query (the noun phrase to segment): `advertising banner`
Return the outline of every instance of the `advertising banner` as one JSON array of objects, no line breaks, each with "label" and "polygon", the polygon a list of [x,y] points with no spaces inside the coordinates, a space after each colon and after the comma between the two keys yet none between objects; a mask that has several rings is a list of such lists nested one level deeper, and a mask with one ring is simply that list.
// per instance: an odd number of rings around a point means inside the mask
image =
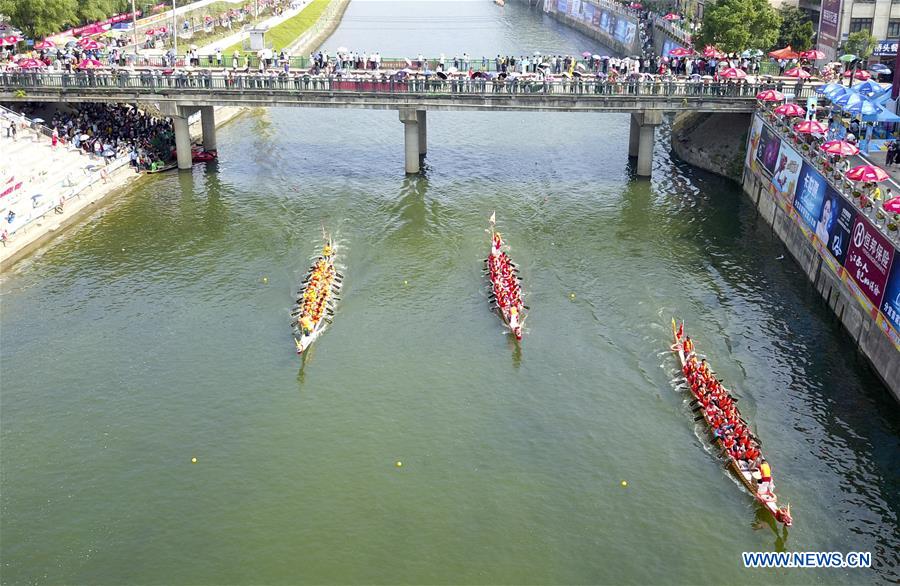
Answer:
[{"label": "advertising banner", "polygon": [[761,169],[766,177],[770,178],[774,172],[777,163],[781,140],[768,126],[763,126],[759,143],[756,152],[756,160],[761,164]]},{"label": "advertising banner", "polygon": [[561,14],[565,14],[567,13],[568,5],[568,1],[566,0],[557,0],[557,12]]},{"label": "advertising banner", "polygon": [[786,142],[782,141],[779,152],[778,158],[778,162],[771,180],[774,194],[780,197],[785,201],[792,201],[797,181],[803,162],[801,156],[791,147]]},{"label": "advertising banner", "polygon": [[598,8],[594,9],[592,5],[593,12],[592,21],[593,26],[597,29],[601,28],[600,27],[601,14],[604,12]]},{"label": "advertising banner", "polygon": [[831,60],[835,57],[840,38],[840,18],[842,6],[842,0],[822,0],[817,40],[818,49],[824,52],[826,56],[826,60]]},{"label": "advertising banner", "polygon": [[570,7],[571,15],[575,18],[580,18],[581,6],[581,0],[570,0]]},{"label": "advertising banner", "polygon": [[815,235],[825,246],[827,252],[836,259],[838,265],[843,266],[849,248],[851,232],[855,223],[857,213],[855,208],[835,191],[829,184],[825,192],[822,209],[815,227]]},{"label": "advertising banner", "polygon": [[593,22],[595,13],[595,9],[594,5],[585,3],[583,5],[584,17],[583,17],[585,22],[592,25],[594,24]]},{"label": "advertising banner", "polygon": [[756,155],[760,140],[763,123],[762,119],[759,115],[754,116],[748,136],[747,154],[746,155],[745,166],[750,168],[754,171],[758,171],[756,161]]},{"label": "advertising banner", "polygon": [[600,29],[608,32],[610,28],[610,14],[606,11],[602,9],[601,13],[599,25]]},{"label": "advertising banner", "polygon": [[877,307],[881,307],[881,302],[893,258],[894,249],[878,229],[873,227],[862,217],[858,215],[852,231],[850,245],[845,262],[845,268],[869,300]]},{"label": "advertising banner", "polygon": [[809,164],[804,162],[798,179],[794,202],[794,206],[805,225],[810,229],[815,230],[821,215],[827,183],[824,177]]},{"label": "advertising banner", "polygon": [[890,322],[895,330],[900,331],[900,261],[895,261],[891,270],[890,276],[886,285],[883,300],[880,308],[882,313]]},{"label": "advertising banner", "polygon": [[881,56],[895,56],[898,51],[898,40],[882,40],[877,43],[872,55]]}]

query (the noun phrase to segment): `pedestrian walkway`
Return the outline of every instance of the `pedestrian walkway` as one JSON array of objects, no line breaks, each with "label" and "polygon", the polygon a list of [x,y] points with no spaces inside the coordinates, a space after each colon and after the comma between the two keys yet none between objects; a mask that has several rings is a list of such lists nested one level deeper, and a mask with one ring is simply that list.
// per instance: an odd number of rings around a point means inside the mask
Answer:
[{"label": "pedestrian walkway", "polygon": [[[241,30],[241,31],[209,44],[198,48],[197,53],[204,56],[215,54],[217,49],[225,50],[233,45],[241,42],[249,36],[248,32]],[[281,15],[273,16],[253,26],[256,28],[263,27],[271,28],[300,13],[313,0],[303,0],[302,2],[284,11]]]}]

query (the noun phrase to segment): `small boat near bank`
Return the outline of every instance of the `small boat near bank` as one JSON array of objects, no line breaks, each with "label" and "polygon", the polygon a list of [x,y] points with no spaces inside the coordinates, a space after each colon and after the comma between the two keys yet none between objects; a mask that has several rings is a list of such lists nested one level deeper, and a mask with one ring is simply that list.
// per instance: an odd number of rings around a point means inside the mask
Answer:
[{"label": "small boat near bank", "polygon": [[728,467],[755,499],[779,522],[788,527],[792,525],[790,505],[778,507],[770,466],[761,452],[761,442],[753,434],[737,407],[737,401],[715,376],[705,359],[698,359],[691,338],[684,335],[684,322],[678,328],[673,318],[672,327],[674,341],[671,348],[678,357],[686,381],[693,397],[691,404],[701,413],[697,420],[703,419],[714,443],[721,451],[727,461]]},{"label": "small boat near bank", "polygon": [[512,261],[505,250],[509,247],[503,242],[501,234],[495,231],[496,217],[495,212],[489,219],[491,239],[490,253],[485,261],[486,272],[490,285],[490,296],[491,302],[506,326],[517,340],[521,340],[524,322],[526,317],[524,313],[525,307],[522,300],[521,282],[518,276],[518,268]]},{"label": "small boat near bank", "polygon": [[336,256],[336,247],[331,239],[326,236],[324,246],[307,273],[301,285],[302,289],[291,312],[291,322],[297,354],[302,354],[304,350],[308,349],[325,330],[332,320],[343,277],[337,272],[335,264]]}]

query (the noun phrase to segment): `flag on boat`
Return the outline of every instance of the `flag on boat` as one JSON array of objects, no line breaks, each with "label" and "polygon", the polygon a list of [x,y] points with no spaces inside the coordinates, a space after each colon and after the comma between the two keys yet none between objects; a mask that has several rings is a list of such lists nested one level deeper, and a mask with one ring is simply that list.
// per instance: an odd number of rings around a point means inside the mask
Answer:
[{"label": "flag on boat", "polygon": [[489,222],[491,225],[495,225],[496,223],[496,212],[494,211],[490,217],[489,220]]}]

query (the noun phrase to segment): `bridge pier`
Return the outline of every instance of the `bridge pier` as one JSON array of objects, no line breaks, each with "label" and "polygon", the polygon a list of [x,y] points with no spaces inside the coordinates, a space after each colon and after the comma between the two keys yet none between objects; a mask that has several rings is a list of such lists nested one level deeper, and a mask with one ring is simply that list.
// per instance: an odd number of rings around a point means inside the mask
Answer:
[{"label": "bridge pier", "polygon": [[647,110],[640,115],[641,117],[639,136],[637,170],[637,176],[650,177],[652,172],[652,168],[656,126],[662,123],[662,111],[656,110]]},{"label": "bridge pier", "polygon": [[216,141],[216,131],[214,106],[202,106],[199,108],[201,115],[202,139],[202,144],[205,151],[213,151],[217,150]]},{"label": "bridge pier", "polygon": [[628,153],[629,157],[637,157],[639,149],[640,123],[641,115],[633,113],[630,116],[629,152]]},{"label": "bridge pier", "polygon": [[418,121],[419,119],[417,111],[409,108],[404,108],[399,110],[399,117],[404,126],[405,173],[410,174],[416,174],[420,172],[420,149],[422,146],[423,134],[424,130],[420,130]]},{"label": "bridge pier", "polygon": [[424,157],[426,155],[427,147],[427,110],[417,110],[416,112],[418,129],[418,150],[420,157]]},{"label": "bridge pier", "polygon": [[188,119],[192,110],[182,107],[177,107],[175,113],[171,115],[173,122],[175,137],[177,164],[178,169],[191,169],[192,165],[191,142]]}]

